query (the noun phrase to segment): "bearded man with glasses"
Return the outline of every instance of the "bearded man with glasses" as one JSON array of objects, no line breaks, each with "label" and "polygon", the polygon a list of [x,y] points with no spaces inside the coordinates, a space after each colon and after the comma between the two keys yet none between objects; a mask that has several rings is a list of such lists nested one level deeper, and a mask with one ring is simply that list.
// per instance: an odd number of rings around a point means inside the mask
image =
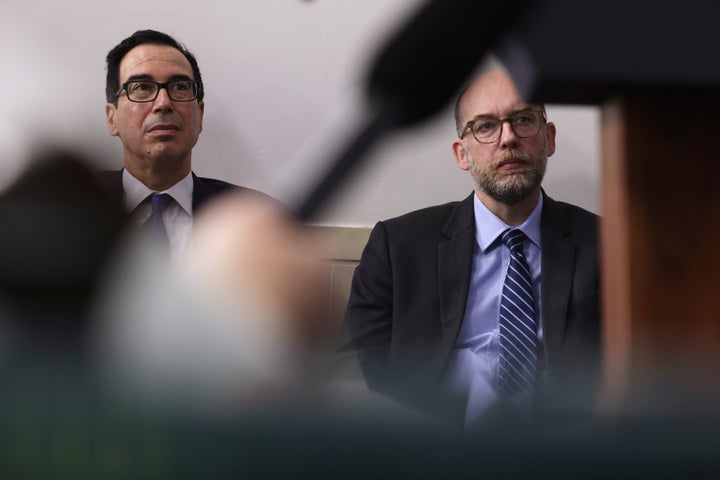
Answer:
[{"label": "bearded man with glasses", "polygon": [[458,136],[451,145],[457,165],[472,176],[475,190],[464,200],[431,207],[376,223],[354,275],[344,326],[343,350],[355,353],[368,387],[411,405],[449,419],[468,429],[499,422],[528,426],[541,418],[572,420],[590,415],[599,378],[600,331],[599,327],[598,216],[576,206],[551,199],[541,187],[548,159],[555,151],[556,125],[547,121],[544,106],[525,103],[506,71],[491,71],[476,79],[458,98],[455,111]]},{"label": "bearded man with glasses", "polygon": [[220,180],[199,177],[192,172],[192,151],[202,131],[204,107],[204,88],[197,60],[183,45],[167,34],[152,30],[140,30],[120,42],[107,54],[106,101],[106,116],[109,133],[120,138],[123,146],[124,163],[122,171],[104,172],[102,179],[117,197],[122,198],[128,210],[133,213],[138,223],[159,223],[165,243],[169,242],[172,255],[175,259],[186,250],[194,216],[206,201],[227,190],[242,188]]}]

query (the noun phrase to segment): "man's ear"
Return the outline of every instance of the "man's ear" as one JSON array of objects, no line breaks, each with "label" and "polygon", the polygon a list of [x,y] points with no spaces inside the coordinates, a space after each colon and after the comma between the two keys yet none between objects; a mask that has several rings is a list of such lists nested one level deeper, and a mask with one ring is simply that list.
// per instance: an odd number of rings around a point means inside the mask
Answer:
[{"label": "man's ear", "polygon": [[555,135],[556,137],[556,128],[553,122],[548,122],[546,125],[546,131],[547,153],[548,157],[552,156],[555,152],[556,148]]},{"label": "man's ear", "polygon": [[204,109],[205,103],[204,105],[204,101],[200,101],[202,102],[199,102],[200,119],[199,123],[200,123],[199,127],[199,131],[202,132],[203,128]]},{"label": "man's ear", "polygon": [[460,168],[467,171],[471,168],[468,162],[468,155],[462,140],[458,138],[453,141],[452,146],[453,153],[457,163]]},{"label": "man's ear", "polygon": [[114,136],[118,136],[118,130],[115,117],[117,111],[117,107],[111,103],[106,103],[106,109],[105,107],[107,124],[110,135]]}]

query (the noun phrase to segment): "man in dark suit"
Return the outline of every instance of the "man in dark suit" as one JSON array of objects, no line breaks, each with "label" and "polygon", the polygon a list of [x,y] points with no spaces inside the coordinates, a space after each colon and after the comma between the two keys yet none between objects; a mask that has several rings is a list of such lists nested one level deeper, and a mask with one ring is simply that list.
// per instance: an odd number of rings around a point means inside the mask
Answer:
[{"label": "man in dark suit", "polygon": [[174,256],[186,249],[193,217],[198,209],[209,199],[236,186],[223,181],[198,177],[192,171],[192,151],[202,130],[204,106],[204,92],[200,71],[196,59],[184,46],[168,35],[154,30],[142,30],[136,32],[116,45],[107,55],[106,114],[109,133],[120,138],[124,152],[124,167],[121,171],[104,173],[102,179],[115,194],[124,201],[128,210],[134,212],[138,222],[143,223],[152,215],[161,216]]},{"label": "man in dark suit", "polygon": [[[587,413],[598,378],[599,350],[599,298],[597,216],[576,206],[554,201],[541,188],[547,160],[555,151],[555,124],[547,122],[544,106],[528,104],[521,98],[507,72],[493,71],[478,78],[462,93],[456,105],[457,138],[452,145],[457,164],[473,176],[475,191],[463,201],[431,207],[378,223],[373,230],[354,277],[345,320],[344,350],[354,350],[369,388],[463,423],[466,429],[500,419],[537,418],[538,412],[569,415]],[[522,310],[529,321],[524,334],[515,320],[502,320],[507,297],[506,276],[513,252],[502,243],[507,230],[522,232],[522,254],[525,264],[529,311]],[[528,337],[527,354],[513,354],[512,337]],[[514,377],[513,356],[529,358],[528,365],[517,369],[529,377]]]}]

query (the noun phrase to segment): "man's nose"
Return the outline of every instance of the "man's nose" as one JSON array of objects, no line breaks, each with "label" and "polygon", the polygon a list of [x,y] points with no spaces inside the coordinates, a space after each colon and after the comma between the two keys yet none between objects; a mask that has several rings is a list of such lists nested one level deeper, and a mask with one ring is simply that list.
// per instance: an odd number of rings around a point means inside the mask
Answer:
[{"label": "man's nose", "polygon": [[503,120],[502,123],[502,128],[501,132],[500,143],[503,148],[514,147],[517,145],[518,139],[517,135],[515,133],[509,120]]},{"label": "man's nose", "polygon": [[158,92],[158,94],[153,104],[154,110],[172,110],[172,101],[166,88],[167,87],[161,87]]}]

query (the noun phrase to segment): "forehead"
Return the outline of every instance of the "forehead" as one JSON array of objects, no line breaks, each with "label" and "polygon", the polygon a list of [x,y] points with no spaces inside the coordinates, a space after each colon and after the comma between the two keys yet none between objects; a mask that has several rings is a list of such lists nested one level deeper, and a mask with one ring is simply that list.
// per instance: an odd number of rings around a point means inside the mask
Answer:
[{"label": "forehead", "polygon": [[173,76],[184,75],[193,78],[192,68],[189,62],[182,52],[168,45],[148,44],[144,44],[133,48],[122,59],[119,66],[120,81],[123,82],[131,76],[142,75],[147,75],[158,81],[163,81]]},{"label": "forehead", "polygon": [[478,78],[468,89],[462,99],[461,108],[462,117],[467,119],[480,114],[487,114],[502,117],[522,109],[528,106],[519,93],[510,76],[505,71],[492,71]]}]

